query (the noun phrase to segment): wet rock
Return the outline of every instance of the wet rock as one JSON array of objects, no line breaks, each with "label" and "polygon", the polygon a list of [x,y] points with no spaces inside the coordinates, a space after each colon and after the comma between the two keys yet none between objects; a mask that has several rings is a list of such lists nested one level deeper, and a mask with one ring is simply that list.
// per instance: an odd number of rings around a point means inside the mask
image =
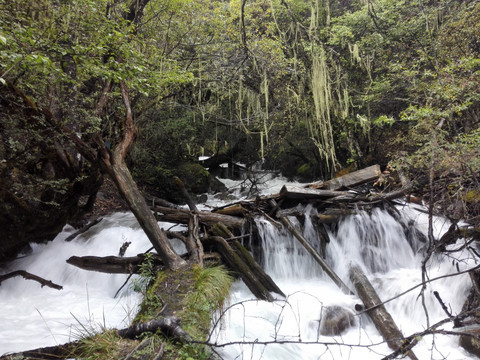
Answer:
[{"label": "wet rock", "polygon": [[478,293],[475,289],[479,287],[480,283],[480,272],[476,271],[471,274],[472,283],[474,283],[466,300],[462,308],[462,312],[468,311],[473,312],[470,316],[462,320],[458,327],[464,326],[463,330],[467,335],[461,335],[459,339],[459,345],[469,352],[480,358],[480,297]]},{"label": "wet rock", "polygon": [[329,306],[322,309],[320,324],[320,334],[326,336],[330,336],[339,335],[346,331],[349,328],[355,325],[355,318],[354,313],[350,310],[346,308],[339,306]]},{"label": "wet rock", "polygon": [[477,355],[475,356],[480,357],[480,328],[476,328],[478,329],[470,330],[468,331],[471,335],[461,335],[459,339],[459,345],[472,354]]}]

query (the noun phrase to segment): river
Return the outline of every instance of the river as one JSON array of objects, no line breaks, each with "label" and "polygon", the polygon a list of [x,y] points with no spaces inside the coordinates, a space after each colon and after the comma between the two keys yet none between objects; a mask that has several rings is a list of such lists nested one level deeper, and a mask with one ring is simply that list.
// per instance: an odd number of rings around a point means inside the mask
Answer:
[{"label": "river", "polygon": [[[102,222],[71,242],[63,240],[75,230],[68,225],[52,242],[32,246],[32,250],[0,270],[2,274],[18,269],[25,270],[64,286],[62,291],[39,286],[36,282],[15,278],[5,281],[0,287],[0,354],[64,343],[105,328],[126,328],[135,315],[141,296],[133,290],[135,277],[114,297],[127,279],[127,275],[110,275],[80,270],[64,262],[71,256],[93,255],[97,256],[116,255],[124,242],[131,241],[125,256],[132,256],[150,249],[151,245],[131,213],[117,213],[105,218]],[[305,359],[379,359],[391,353],[372,323],[365,315],[353,316],[352,326],[339,336],[320,336],[319,328],[323,314],[330,306],[339,306],[351,312],[360,301],[356,296],[343,294],[290,234],[275,227],[265,219],[257,219],[257,225],[262,235],[263,267],[288,297],[271,303],[253,300],[250,291],[240,281],[234,284],[226,311],[215,314],[211,342],[219,345],[218,350],[224,359],[278,360]],[[328,229],[330,241],[327,247],[326,260],[349,287],[354,288],[347,277],[350,264],[358,264],[368,276],[382,299],[387,300],[420,283],[423,239],[428,229],[428,218],[421,207],[409,205],[397,205],[398,215],[394,216],[385,210],[359,211],[355,215],[347,216],[336,226]],[[430,324],[447,317],[432,293],[436,290],[454,315],[460,311],[470,285],[468,274],[431,282],[424,293]],[[405,336],[425,329],[427,325],[424,307],[417,289],[385,305]],[[441,359],[458,360],[475,358],[458,346],[458,339],[452,336],[425,336],[414,349],[419,359]],[[436,256],[428,263],[428,277],[433,278],[473,267],[474,261],[468,252],[454,254],[458,261],[442,256]],[[301,228],[304,236],[312,243],[316,243],[317,236],[315,227],[306,215],[306,221]],[[277,178],[263,185],[262,193],[276,193],[283,182]],[[436,239],[448,229],[449,222],[435,217],[434,226]],[[313,214],[315,210],[309,207],[300,209],[307,214]],[[209,205],[218,205],[220,201],[210,198]],[[238,185],[238,182],[224,180],[228,186]],[[174,224],[160,223],[166,229]]]}]

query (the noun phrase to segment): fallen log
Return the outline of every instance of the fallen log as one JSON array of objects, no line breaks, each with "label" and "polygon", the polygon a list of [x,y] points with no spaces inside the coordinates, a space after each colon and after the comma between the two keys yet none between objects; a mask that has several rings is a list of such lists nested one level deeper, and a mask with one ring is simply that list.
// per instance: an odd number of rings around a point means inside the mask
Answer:
[{"label": "fallen log", "polygon": [[[365,307],[365,310],[372,320],[378,330],[391,349],[396,350],[400,349],[403,345],[404,337],[391,316],[382,303],[375,290],[364,273],[359,266],[354,265],[349,268],[349,276],[357,292],[357,294],[362,301]],[[408,351],[403,354],[414,360],[418,359],[412,351]]]},{"label": "fallen log", "polygon": [[217,236],[211,236],[205,241],[211,244],[218,252],[227,266],[234,272],[239,275],[250,290],[258,299],[264,300],[272,302],[274,299],[267,288],[259,279],[256,275],[253,269],[251,269],[233,249],[223,237]]},{"label": "fallen log", "polygon": [[332,209],[328,209],[324,212],[319,214],[317,214],[316,219],[321,223],[326,224],[330,224],[337,223],[341,217],[348,215],[355,215],[356,211],[350,209],[346,209],[330,208]]},{"label": "fallen log", "polygon": [[183,329],[180,325],[180,319],[176,316],[168,316],[142,323],[138,323],[126,328],[118,330],[117,331],[118,336],[129,339],[133,339],[147,332],[154,333],[159,330],[168,337],[180,342],[189,342],[193,339]]},{"label": "fallen log", "polygon": [[308,189],[300,187],[292,186],[288,186],[284,185],[280,192],[280,198],[295,199],[303,199],[307,200],[322,199],[326,199],[335,197],[350,194],[346,191],[339,191],[316,189]]},{"label": "fallen log", "polygon": [[215,210],[214,209],[214,213],[223,214],[223,215],[240,216],[244,216],[247,211],[242,205],[243,204],[238,203],[233,205],[222,208]]},{"label": "fallen log", "polygon": [[[132,274],[140,272],[140,266],[146,257],[142,254],[132,257],[126,257],[108,256],[104,257],[90,256],[82,256],[84,257],[73,256],[66,260],[67,263],[85,270],[114,274]],[[164,264],[160,257],[155,254],[152,254],[154,269],[158,270],[164,268]]]},{"label": "fallen log", "polygon": [[251,268],[254,273],[259,279],[261,283],[265,285],[266,289],[269,291],[274,292],[284,297],[287,297],[283,292],[273,280],[261,267],[255,260],[248,250],[237,240],[232,241],[232,247],[241,258],[245,262],[247,266]]},{"label": "fallen log", "polygon": [[46,360],[54,360],[74,358],[76,357],[76,353],[80,345],[80,341],[75,341],[64,344],[48,347],[39,348],[15,353],[7,354],[0,356],[0,360],[12,360],[23,359]]},{"label": "fallen log", "polygon": [[37,282],[41,284],[41,287],[45,286],[59,290],[61,290],[64,288],[60,285],[56,284],[49,280],[47,280],[36,275],[35,275],[23,270],[18,270],[0,276],[0,286],[3,281],[18,276],[22,276],[24,279],[37,281]]},{"label": "fallen log", "polygon": [[73,240],[74,239],[79,235],[85,232],[92,227],[99,223],[104,218],[99,218],[95,220],[84,226],[80,229],[74,233],[68,236],[64,241],[68,242]]},{"label": "fallen log", "polygon": [[325,272],[344,293],[349,294],[353,294],[353,293],[331,268],[318,253],[299,232],[293,225],[287,217],[281,216],[279,218],[282,223],[294,236],[321,267]]},{"label": "fallen log", "polygon": [[343,188],[353,187],[372,181],[376,180],[381,174],[381,170],[379,165],[375,165],[359,170],[350,173],[324,182],[321,188],[331,190],[339,190]]},{"label": "fallen log", "polygon": [[[227,226],[234,229],[241,229],[247,221],[245,219],[233,216],[214,213],[202,211],[199,211],[194,214],[198,215],[199,222],[207,225],[208,226],[212,226],[218,223],[222,223]],[[176,222],[177,223],[188,224],[190,217],[192,213],[188,210],[184,209],[173,209],[159,206],[155,206],[154,210],[156,213],[155,215],[158,221]]]},{"label": "fallen log", "polygon": [[175,204],[163,199],[147,194],[145,194],[144,197],[147,202],[147,203],[152,204],[149,206],[153,209],[156,206],[161,206],[176,209],[181,208],[179,205]]},{"label": "fallen log", "polygon": [[210,230],[216,235],[225,238],[225,240],[229,242],[233,250],[241,259],[245,264],[265,287],[268,291],[276,293],[284,297],[286,296],[272,279],[262,268],[255,260],[248,250],[237,240],[230,241],[230,239],[235,239],[234,235],[222,224],[217,224]]}]

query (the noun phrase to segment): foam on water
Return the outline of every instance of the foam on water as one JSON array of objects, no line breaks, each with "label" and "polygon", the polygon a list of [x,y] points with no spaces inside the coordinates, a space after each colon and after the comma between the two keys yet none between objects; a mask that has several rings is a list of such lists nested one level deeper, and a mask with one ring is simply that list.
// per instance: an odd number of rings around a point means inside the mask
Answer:
[{"label": "foam on water", "polygon": [[[356,325],[340,336],[320,336],[319,331],[319,322],[323,308],[336,305],[351,309],[361,301],[354,296],[342,293],[322,271],[301,246],[285,230],[279,230],[266,220],[258,219],[257,224],[263,239],[265,269],[287,295],[287,299],[280,299],[274,303],[245,301],[253,297],[244,285],[238,283],[232,292],[231,299],[232,309],[225,314],[226,324],[211,340],[218,343],[244,342],[221,348],[224,359],[262,359],[269,360],[306,359],[380,359],[392,352],[385,343],[368,317],[364,315],[356,316]],[[426,215],[411,208],[399,208],[399,215],[394,217],[385,210],[375,209],[371,212],[359,211],[356,215],[346,216],[334,229],[330,229],[326,260],[347,285],[354,289],[348,278],[348,269],[351,263],[359,265],[368,276],[383,301],[387,300],[421,283],[421,251],[428,223]],[[468,275],[460,275],[453,280],[448,278],[432,282],[427,286],[425,302],[431,324],[447,317],[433,294],[437,290],[454,315],[460,311],[470,286]],[[418,289],[386,304],[388,310],[405,336],[424,330],[427,324]],[[457,337],[436,335],[432,351],[432,336],[427,336],[413,349],[419,359],[474,359],[459,346]],[[450,259],[442,256],[432,258],[428,270],[429,278],[457,272]],[[316,241],[315,232],[308,219],[314,210],[307,208],[304,235],[313,245]],[[443,219],[435,219],[436,230],[434,235],[439,236],[449,228]],[[468,253],[458,255],[462,260],[461,269],[471,268],[474,264]],[[279,343],[286,341],[295,342],[290,344],[269,344],[275,341]],[[445,325],[443,329],[451,329],[451,325]]]},{"label": "foam on water", "polygon": [[[0,270],[2,274],[19,269],[28,271],[63,286],[61,291],[39,286],[36,282],[15,278],[3,282],[0,288],[0,354],[59,344],[75,339],[85,331],[81,328],[120,328],[128,325],[137,311],[140,295],[132,290],[132,286],[126,286],[117,298],[113,296],[126,280],[126,275],[111,275],[81,270],[64,262],[71,256],[95,255],[99,256],[116,255],[124,242],[131,241],[126,256],[132,256],[147,250],[151,245],[131,213],[118,213],[105,218],[102,222],[70,243],[63,240],[75,230],[68,226],[50,243],[32,246],[32,251]],[[220,317],[211,340],[220,344],[231,342],[244,342],[218,348],[225,359],[275,360],[312,359],[380,359],[391,352],[369,319],[364,315],[355,317],[356,325],[340,336],[328,337],[319,334],[319,321],[326,306],[336,305],[351,309],[361,301],[355,296],[343,294],[322,271],[312,258],[287,231],[278,229],[265,219],[257,219],[257,226],[262,238],[264,268],[288,297],[271,303],[254,300],[252,295],[242,282],[235,283],[231,292],[229,310]],[[390,299],[420,283],[423,242],[428,228],[428,216],[411,206],[397,207],[397,216],[379,208],[369,212],[360,211],[355,215],[346,216],[336,227],[328,229],[330,241],[326,248],[326,261],[349,287],[353,288],[348,278],[348,269],[351,263],[359,265],[368,276],[382,300]],[[470,284],[468,275],[434,281],[428,285],[425,300],[431,324],[446,317],[432,293],[437,290],[454,315],[460,311]],[[404,334],[409,335],[426,328],[426,318],[417,289],[385,305]],[[437,335],[432,351],[432,336],[426,337],[413,349],[420,359],[442,359],[457,360],[474,358],[459,347],[455,337]],[[306,214],[303,224],[291,219],[310,243],[318,248],[317,231],[311,220],[316,210],[308,207],[300,210]],[[436,256],[429,262],[428,271],[430,278],[458,272],[450,258]],[[259,185],[261,194],[277,193],[285,183],[284,179],[277,178]],[[434,236],[438,239],[449,227],[448,221],[438,218],[434,218]],[[467,251],[457,255],[460,271],[472,267],[474,262]],[[236,196],[243,196],[241,181],[223,181],[230,187],[237,187]],[[225,202],[211,198],[208,206],[217,206]],[[294,342],[289,344],[270,344],[281,341]]]},{"label": "foam on water", "polygon": [[131,213],[117,213],[103,219],[102,222],[70,242],[63,241],[75,230],[68,226],[51,242],[44,244],[32,244],[32,251],[19,258],[1,270],[2,274],[17,270],[24,270],[63,286],[63,290],[59,290],[43,287],[37,282],[16,277],[3,282],[0,287],[0,355],[9,352],[14,352],[65,343],[86,334],[84,329],[99,331],[103,328],[118,328],[127,327],[135,315],[141,298],[139,293],[134,292],[131,285],[125,286],[118,296],[113,298],[127,279],[127,275],[114,275],[82,270],[66,263],[68,257],[93,255],[98,256],[117,255],[122,244],[127,241],[131,242],[124,256],[132,256],[147,251],[151,246],[146,236]]}]

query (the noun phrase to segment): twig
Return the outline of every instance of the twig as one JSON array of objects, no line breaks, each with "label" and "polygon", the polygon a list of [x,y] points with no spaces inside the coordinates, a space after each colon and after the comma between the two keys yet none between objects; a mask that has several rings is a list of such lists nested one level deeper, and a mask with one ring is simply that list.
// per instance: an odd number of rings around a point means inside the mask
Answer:
[{"label": "twig", "polygon": [[99,218],[84,226],[80,229],[66,238],[64,241],[68,242],[73,240],[79,235],[85,232],[89,229],[97,224],[101,221],[103,220],[103,218]]},{"label": "twig", "polygon": [[35,275],[23,270],[18,270],[13,272],[0,276],[0,286],[3,281],[17,276],[21,276],[26,279],[29,280],[33,280],[39,282],[41,285],[41,287],[46,286],[59,290],[63,290],[63,287],[50,281]]}]

